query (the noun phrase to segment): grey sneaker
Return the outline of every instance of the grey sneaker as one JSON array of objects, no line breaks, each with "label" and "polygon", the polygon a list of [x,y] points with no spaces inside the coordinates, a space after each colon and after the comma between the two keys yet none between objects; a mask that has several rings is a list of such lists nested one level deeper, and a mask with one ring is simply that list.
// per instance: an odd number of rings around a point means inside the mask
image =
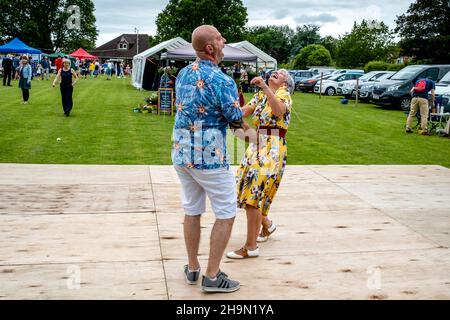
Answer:
[{"label": "grey sneaker", "polygon": [[202,285],[202,289],[206,292],[215,293],[213,292],[230,293],[236,291],[241,287],[238,281],[235,281],[228,278],[228,275],[223,272],[219,271],[214,282],[209,278],[203,275]]},{"label": "grey sneaker", "polygon": [[185,265],[184,267],[184,271],[186,282],[191,285],[195,285],[197,282],[199,278],[200,272],[200,268],[196,271],[193,272],[189,271],[189,269],[188,265]]}]

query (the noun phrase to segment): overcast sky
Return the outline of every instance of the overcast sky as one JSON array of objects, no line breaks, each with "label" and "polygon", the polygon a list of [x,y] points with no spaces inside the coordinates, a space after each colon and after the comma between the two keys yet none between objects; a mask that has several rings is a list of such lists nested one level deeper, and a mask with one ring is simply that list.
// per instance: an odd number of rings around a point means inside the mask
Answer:
[{"label": "overcast sky", "polygon": [[[321,25],[320,32],[322,36],[331,35],[336,37],[350,31],[354,21],[360,21],[364,19],[376,19],[384,22],[393,29],[396,16],[406,12],[412,0],[368,0],[364,1],[358,0],[242,0],[248,11],[248,26],[267,25],[289,25],[293,30],[297,26],[305,24],[316,24]],[[136,27],[140,33],[146,33],[152,35],[156,34],[155,18],[165,7],[169,0],[93,0],[96,8],[95,14],[99,31],[98,46],[124,33],[133,33]]]}]

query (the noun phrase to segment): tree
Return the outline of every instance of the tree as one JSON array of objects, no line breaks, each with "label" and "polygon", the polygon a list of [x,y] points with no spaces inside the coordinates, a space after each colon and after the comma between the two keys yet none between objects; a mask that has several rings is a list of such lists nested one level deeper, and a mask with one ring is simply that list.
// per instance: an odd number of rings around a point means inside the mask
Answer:
[{"label": "tree", "polygon": [[278,63],[284,63],[288,60],[290,53],[290,49],[291,39],[294,34],[294,31],[286,25],[284,26],[258,26],[249,28],[246,33],[245,39],[276,59],[277,59]]},{"label": "tree", "polygon": [[326,36],[322,38],[321,38],[319,42],[317,43],[323,45],[330,53],[332,58],[334,58],[337,42],[338,40],[332,36]]},{"label": "tree", "polygon": [[[242,41],[244,33],[244,27],[247,21],[247,9],[240,0],[170,0],[164,10],[158,14],[156,21],[157,31],[156,38],[160,41],[167,40],[178,36],[183,38],[188,41],[191,41],[191,35],[193,30],[197,27],[204,24],[214,25],[228,42]],[[199,12],[203,14],[195,14]]]},{"label": "tree", "polygon": [[[95,26],[94,6],[92,0],[23,0],[19,2],[12,0],[0,0],[1,13],[2,19],[0,19],[0,30],[1,40],[6,41],[10,40],[15,37],[20,37],[20,39],[29,45],[44,51],[51,52],[57,47],[68,51],[82,46],[89,50],[94,47],[98,33]],[[66,10],[69,5],[77,5],[80,10],[80,29],[70,29],[67,22],[72,14]]]},{"label": "tree", "polygon": [[318,49],[312,52],[307,59],[307,66],[330,66],[332,61],[330,51],[325,48],[318,48]]},{"label": "tree", "polygon": [[307,46],[300,50],[299,54],[294,58],[293,63],[293,69],[305,69],[309,66],[327,66],[331,64],[331,56],[329,52],[326,48],[321,45],[316,44],[312,44]]},{"label": "tree", "polygon": [[351,33],[347,33],[338,40],[335,51],[335,58],[337,66],[346,67],[363,67],[368,62],[374,60],[386,60],[393,45],[393,33],[384,22],[378,22],[375,20],[370,21],[366,20],[362,20],[361,24],[354,23]]},{"label": "tree", "polygon": [[[95,25],[96,19],[94,15],[95,8],[92,0],[60,0],[60,10],[55,23],[54,33],[55,41],[54,40],[55,47],[70,52],[82,47],[87,50],[95,49],[95,43],[98,35],[98,31]],[[70,25],[70,18],[74,13],[67,10],[70,6],[78,6],[80,11],[80,24],[79,28],[68,28],[68,20]]]},{"label": "tree", "polygon": [[321,26],[313,25],[304,25],[300,27],[297,27],[294,35],[291,40],[291,47],[290,56],[293,57],[297,55],[301,49],[311,44],[316,44],[320,42],[321,38],[319,32]]},{"label": "tree", "polygon": [[397,17],[396,22],[397,26],[395,30],[401,37],[400,43],[401,51],[404,55],[414,56],[417,60],[427,60],[431,63],[448,63],[450,59],[450,4],[448,0],[417,0],[410,5],[407,13]]}]

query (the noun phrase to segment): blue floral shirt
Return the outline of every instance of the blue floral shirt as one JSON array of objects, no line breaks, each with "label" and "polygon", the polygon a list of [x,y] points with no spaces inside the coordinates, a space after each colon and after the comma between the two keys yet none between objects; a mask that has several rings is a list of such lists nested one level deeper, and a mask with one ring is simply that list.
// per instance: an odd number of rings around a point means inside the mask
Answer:
[{"label": "blue floral shirt", "polygon": [[226,146],[226,132],[228,124],[242,119],[237,89],[234,80],[222,72],[219,67],[209,60],[198,60],[181,70],[176,81],[176,99],[175,106],[177,111],[174,124],[173,137],[172,160],[174,165],[183,166],[199,169],[214,169],[228,166]]}]

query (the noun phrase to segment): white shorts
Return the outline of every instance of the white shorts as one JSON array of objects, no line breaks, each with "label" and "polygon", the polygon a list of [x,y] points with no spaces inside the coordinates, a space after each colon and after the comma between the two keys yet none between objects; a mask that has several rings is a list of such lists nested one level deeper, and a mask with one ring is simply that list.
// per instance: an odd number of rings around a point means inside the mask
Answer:
[{"label": "white shorts", "polygon": [[192,168],[188,168],[180,166],[174,166],[182,185],[182,203],[186,215],[191,216],[195,216],[203,214],[206,208],[206,195],[208,196],[213,210],[217,219],[229,219],[235,217],[237,208],[236,183],[234,175],[226,168],[200,170]]}]

